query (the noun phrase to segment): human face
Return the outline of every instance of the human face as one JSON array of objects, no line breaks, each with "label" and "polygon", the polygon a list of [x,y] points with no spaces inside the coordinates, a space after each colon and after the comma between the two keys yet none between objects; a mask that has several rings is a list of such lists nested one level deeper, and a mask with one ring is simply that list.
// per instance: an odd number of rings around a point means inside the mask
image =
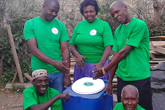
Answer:
[{"label": "human face", "polygon": [[129,22],[128,19],[127,7],[119,4],[120,3],[116,3],[112,4],[112,5],[110,9],[110,12],[111,16],[121,24],[125,24]]},{"label": "human face", "polygon": [[58,15],[59,9],[59,4],[56,2],[52,2],[50,3],[44,4],[43,9],[44,9],[43,12],[43,19],[46,21],[51,21]]},{"label": "human face", "polygon": [[88,22],[93,22],[96,18],[95,19],[96,15],[95,7],[91,5],[87,5],[89,6],[83,8],[83,15]]},{"label": "human face", "polygon": [[121,100],[125,109],[126,110],[136,110],[136,109],[139,99],[138,100],[138,95],[136,90],[132,88],[127,88],[123,91],[123,95],[122,100]]},{"label": "human face", "polygon": [[37,93],[37,94],[41,96],[45,94],[47,90],[49,82],[48,81],[48,77],[46,76],[41,76],[43,77],[39,77],[33,80],[33,82],[32,82],[36,89]]}]

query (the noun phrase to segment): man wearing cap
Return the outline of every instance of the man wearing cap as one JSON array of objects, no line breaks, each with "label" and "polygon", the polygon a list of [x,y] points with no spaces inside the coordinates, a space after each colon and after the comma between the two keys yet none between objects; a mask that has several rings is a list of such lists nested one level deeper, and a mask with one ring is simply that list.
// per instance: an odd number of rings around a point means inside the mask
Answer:
[{"label": "man wearing cap", "polygon": [[63,83],[64,80],[65,85],[68,86],[71,84],[69,72],[70,63],[70,59],[68,47],[67,42],[69,39],[67,31],[65,25],[60,21],[54,18],[56,17],[58,13],[60,8],[58,0],[44,0],[43,9],[42,15],[29,20],[25,23],[24,32],[25,40],[26,40],[31,52],[33,56],[32,55],[31,63],[32,71],[39,69],[46,69],[48,73],[49,83],[49,87],[54,88],[61,92],[62,94],[64,84]]},{"label": "man wearing cap", "polygon": [[114,108],[113,110],[146,110],[143,108],[138,104],[139,100],[139,94],[138,90],[135,86],[131,85],[127,85],[123,87],[121,94],[121,102],[117,103]]},{"label": "man wearing cap", "polygon": [[23,110],[63,110],[62,103],[60,99],[65,99],[67,101],[69,100],[69,96],[68,93],[63,93],[61,94],[55,89],[48,87],[49,83],[47,73],[47,71],[43,69],[39,69],[32,72],[32,82],[33,86],[26,88],[23,92]]}]

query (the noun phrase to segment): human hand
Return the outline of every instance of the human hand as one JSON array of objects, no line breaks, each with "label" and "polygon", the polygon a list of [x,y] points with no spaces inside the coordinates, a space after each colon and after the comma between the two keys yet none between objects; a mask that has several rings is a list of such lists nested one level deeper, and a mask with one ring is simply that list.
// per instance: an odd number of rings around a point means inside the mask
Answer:
[{"label": "human hand", "polygon": [[65,102],[69,102],[68,101],[70,97],[68,93],[67,91],[67,93],[63,93],[59,94],[59,98],[61,99],[65,99]]},{"label": "human hand", "polygon": [[87,57],[80,55],[77,57],[75,58],[77,59],[75,59],[78,67],[81,68],[85,66],[85,64],[83,60],[83,59]]},{"label": "human hand", "polygon": [[106,89],[106,93],[109,93],[109,96],[112,95],[112,87],[113,89],[112,83],[108,83],[108,85]]},{"label": "human hand", "polygon": [[67,87],[71,85],[70,74],[65,74],[64,80],[63,81],[65,86],[67,86]]},{"label": "human hand", "polygon": [[69,74],[69,69],[63,64],[67,62],[68,61],[54,61],[53,64],[54,67],[61,72],[67,74]]},{"label": "human hand", "polygon": [[98,68],[102,68],[103,66],[103,64],[99,62],[100,63],[92,64],[90,65],[94,67],[97,69]]},{"label": "human hand", "polygon": [[96,79],[102,76],[103,76],[102,68],[96,68],[91,72],[96,73],[93,78],[94,79]]}]

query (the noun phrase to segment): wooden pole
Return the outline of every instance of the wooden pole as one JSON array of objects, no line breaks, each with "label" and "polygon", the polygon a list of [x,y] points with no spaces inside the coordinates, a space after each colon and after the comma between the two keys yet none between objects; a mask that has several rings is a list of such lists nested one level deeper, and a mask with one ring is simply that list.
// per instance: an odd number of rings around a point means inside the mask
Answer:
[{"label": "wooden pole", "polygon": [[14,77],[12,81],[13,84],[17,76],[18,72],[16,71],[14,75]]},{"label": "wooden pole", "polygon": [[7,25],[8,35],[9,35],[9,39],[11,46],[12,51],[14,58],[17,70],[20,82],[21,83],[25,82],[23,80],[22,72],[20,66],[19,60],[17,55],[15,47],[12,33],[10,25]]},{"label": "wooden pole", "polygon": [[32,82],[32,78],[28,73],[24,73],[24,76],[28,79],[29,79],[30,82]]}]

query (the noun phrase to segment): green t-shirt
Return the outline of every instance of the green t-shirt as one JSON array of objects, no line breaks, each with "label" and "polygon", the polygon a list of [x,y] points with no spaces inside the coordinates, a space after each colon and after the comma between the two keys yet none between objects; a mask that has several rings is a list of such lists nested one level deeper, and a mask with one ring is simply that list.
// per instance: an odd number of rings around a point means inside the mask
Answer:
[{"label": "green t-shirt", "polygon": [[[41,104],[46,102],[57,95],[60,94],[57,90],[54,89],[49,87],[47,88],[47,92],[42,96],[37,95],[36,90],[34,86],[33,86],[26,88],[23,92],[23,110],[30,110],[29,107],[33,106],[31,105],[36,105]],[[61,100],[57,100],[56,102],[52,104],[51,109],[52,110],[63,110],[62,104]]]},{"label": "green t-shirt", "polygon": [[[62,61],[62,58],[60,44],[62,42],[68,41],[69,39],[65,25],[60,21],[56,19],[55,19],[52,21],[45,21],[39,17],[37,17],[30,20],[29,20],[25,23],[24,32],[25,39],[26,41],[29,39],[35,38],[37,42],[38,48],[40,50],[47,56],[52,59],[56,61]],[[31,66],[33,71],[39,69],[46,69],[48,73],[49,74],[58,73],[59,71],[53,66],[38,59],[37,57],[33,56],[32,57],[31,62]]]},{"label": "green t-shirt", "polygon": [[78,52],[82,55],[87,57],[84,59],[82,59],[86,62],[91,63],[97,63],[101,60],[105,47],[112,45],[113,45],[113,37],[111,29],[108,23],[104,21],[97,18],[96,19],[96,20],[91,23],[87,22],[89,21],[84,20],[78,23],[74,30],[72,37],[69,43],[77,47]]},{"label": "green t-shirt", "polygon": [[[114,110],[125,110],[123,106],[122,102],[118,102],[120,103],[117,103],[113,109]],[[137,104],[136,110],[145,110],[145,109],[141,107],[141,106]]]},{"label": "green t-shirt", "polygon": [[134,18],[132,18],[129,24],[125,26],[123,25],[125,24],[118,25],[120,26],[116,29],[115,33],[113,49],[114,52],[118,52],[127,45],[133,46],[135,48],[130,51],[130,52],[123,60],[119,62],[118,67],[116,73],[118,77],[125,81],[133,81],[145,79],[149,77],[150,77],[150,67],[149,62],[150,58],[149,45],[149,32],[146,24],[144,21]]}]

